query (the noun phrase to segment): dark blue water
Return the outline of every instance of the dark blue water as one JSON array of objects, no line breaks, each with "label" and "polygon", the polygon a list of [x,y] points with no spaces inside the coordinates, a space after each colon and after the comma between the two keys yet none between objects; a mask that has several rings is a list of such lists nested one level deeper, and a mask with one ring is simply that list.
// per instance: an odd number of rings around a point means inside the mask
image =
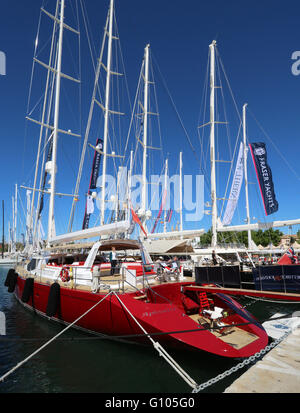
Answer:
[{"label": "dark blue water", "polygon": [[[174,371],[152,346],[148,347],[93,338],[75,330],[69,330],[43,350],[9,376],[4,382],[0,383],[0,393],[190,393],[192,389]],[[6,336],[0,336],[0,377],[30,355],[49,339],[59,333],[64,327],[45,320],[32,312],[27,310],[17,302],[13,294],[8,293],[4,283],[8,268],[0,268],[0,311],[6,315]],[[204,353],[175,351],[168,349],[169,353],[192,378],[199,384],[213,378],[239,363],[237,360],[223,359]],[[285,312],[290,313],[297,310],[300,306],[257,303],[249,305],[248,309],[262,321],[277,312]],[[221,393],[246,370],[242,370],[206,389],[207,393]]]}]

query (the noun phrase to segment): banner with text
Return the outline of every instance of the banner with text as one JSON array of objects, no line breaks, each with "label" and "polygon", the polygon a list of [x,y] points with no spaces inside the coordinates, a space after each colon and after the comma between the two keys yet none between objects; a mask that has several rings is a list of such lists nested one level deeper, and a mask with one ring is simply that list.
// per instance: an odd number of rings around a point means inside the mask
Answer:
[{"label": "banner with text", "polygon": [[243,180],[243,158],[244,160],[243,152],[244,146],[241,142],[240,146],[237,162],[235,173],[234,175],[230,193],[226,208],[222,222],[224,226],[230,225],[237,205]]},{"label": "banner with text", "polygon": [[[87,229],[89,228],[89,224],[90,216],[94,211],[94,200],[91,195],[91,190],[97,188],[97,181],[99,174],[100,165],[102,154],[95,150],[92,168],[89,190],[87,195],[86,206],[82,229]],[[97,139],[96,148],[101,151],[102,151],[103,147],[103,140],[101,139]]]},{"label": "banner with text", "polygon": [[249,144],[251,152],[252,157],[254,164],[259,185],[264,207],[266,215],[274,214],[278,210],[278,203],[275,196],[272,174],[271,170],[267,162],[267,153],[266,149],[265,144],[260,142],[261,143],[253,143]]}]

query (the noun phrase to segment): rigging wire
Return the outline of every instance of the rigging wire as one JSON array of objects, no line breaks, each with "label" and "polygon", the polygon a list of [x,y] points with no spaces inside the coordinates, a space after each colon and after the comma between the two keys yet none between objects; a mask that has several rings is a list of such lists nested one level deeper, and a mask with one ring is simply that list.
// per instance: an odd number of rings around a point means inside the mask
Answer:
[{"label": "rigging wire", "polygon": [[172,105],[177,117],[180,124],[186,137],[192,151],[198,163],[200,161],[196,151],[194,147],[187,131],[184,125],[180,115],[177,109],[173,98],[172,97],[168,87],[164,78],[161,72],[157,63],[154,55],[153,54],[153,58],[156,63],[157,68],[158,66],[158,71],[161,77],[163,85],[164,86]]},{"label": "rigging wire", "polygon": [[300,181],[300,177],[295,170],[291,166],[287,160],[283,155],[274,142],[269,136],[265,130],[255,116],[253,112],[249,109],[249,111],[253,118],[256,122],[265,136],[273,146],[274,147],[276,151],[280,156],[297,179],[298,180]]}]

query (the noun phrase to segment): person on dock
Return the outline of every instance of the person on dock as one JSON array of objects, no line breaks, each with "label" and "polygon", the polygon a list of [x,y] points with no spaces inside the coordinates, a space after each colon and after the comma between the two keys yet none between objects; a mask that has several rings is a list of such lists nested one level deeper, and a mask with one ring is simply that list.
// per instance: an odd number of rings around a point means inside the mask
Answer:
[{"label": "person on dock", "polygon": [[112,251],[110,253],[110,257],[109,255],[111,266],[111,268],[110,275],[114,275],[116,270],[117,263],[117,259],[115,247],[112,247]]}]

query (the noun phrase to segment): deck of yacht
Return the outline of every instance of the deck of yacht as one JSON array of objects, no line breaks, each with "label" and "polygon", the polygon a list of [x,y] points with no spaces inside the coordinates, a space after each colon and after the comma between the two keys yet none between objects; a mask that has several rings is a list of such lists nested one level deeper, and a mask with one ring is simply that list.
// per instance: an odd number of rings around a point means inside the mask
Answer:
[{"label": "deck of yacht", "polygon": [[[224,342],[230,345],[238,350],[255,341],[259,338],[257,336],[242,329],[225,323],[225,328],[223,327],[219,329],[212,329],[209,331]],[[209,329],[211,326],[211,320],[198,314],[194,314],[189,316],[189,317],[202,326]]]},{"label": "deck of yacht", "polygon": [[[112,290],[124,292],[133,292],[146,287],[149,285],[158,285],[162,283],[161,278],[153,275],[148,276],[148,275],[136,277],[136,284],[131,284],[126,281],[124,274],[118,273],[112,275],[105,273],[99,277],[99,288],[98,293],[106,293]],[[86,284],[79,281],[81,280],[76,280],[76,276],[68,282],[63,282],[59,277],[56,279],[41,275],[36,275],[35,280],[41,284],[50,285],[56,282],[62,287],[67,288],[85,291],[91,291],[92,287],[92,280],[86,280]],[[22,266],[16,267],[16,271],[22,278],[33,277],[33,275]],[[170,276],[169,282],[174,282],[178,281],[174,276]],[[184,281],[191,280],[191,278],[186,279],[181,276],[180,281]]]}]

